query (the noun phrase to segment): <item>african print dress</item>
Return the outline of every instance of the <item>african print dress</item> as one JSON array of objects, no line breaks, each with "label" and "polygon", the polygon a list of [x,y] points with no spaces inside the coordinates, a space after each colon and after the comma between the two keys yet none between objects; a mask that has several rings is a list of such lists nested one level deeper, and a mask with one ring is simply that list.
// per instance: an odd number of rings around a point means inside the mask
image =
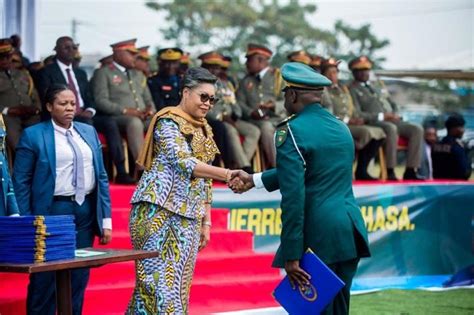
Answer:
[{"label": "african print dress", "polygon": [[145,171],[132,198],[132,209],[130,215],[130,233],[134,249],[158,251],[159,257],[136,261],[136,285],[126,314],[187,314],[190,288],[200,240],[201,219],[205,214],[205,204],[211,202],[211,180],[191,177],[193,170],[198,161],[210,163],[218,152],[212,137],[212,132],[206,123],[202,128],[194,126],[180,116],[169,113],[161,117],[156,123],[153,135],[153,162],[150,169]]}]

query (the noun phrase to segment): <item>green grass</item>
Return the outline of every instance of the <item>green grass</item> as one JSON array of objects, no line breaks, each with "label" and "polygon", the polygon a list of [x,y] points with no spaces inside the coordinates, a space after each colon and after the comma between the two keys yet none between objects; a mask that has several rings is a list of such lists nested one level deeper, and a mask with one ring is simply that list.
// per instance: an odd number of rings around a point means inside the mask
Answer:
[{"label": "green grass", "polygon": [[350,314],[353,315],[412,315],[425,314],[429,315],[433,314],[460,315],[474,315],[474,289],[456,289],[456,290],[433,292],[418,290],[385,290],[374,293],[352,296],[351,301]]}]

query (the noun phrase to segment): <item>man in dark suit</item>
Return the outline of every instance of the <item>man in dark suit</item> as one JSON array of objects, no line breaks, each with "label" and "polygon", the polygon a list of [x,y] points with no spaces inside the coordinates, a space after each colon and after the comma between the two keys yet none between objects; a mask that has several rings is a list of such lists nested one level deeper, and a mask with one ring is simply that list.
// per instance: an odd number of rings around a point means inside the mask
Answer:
[{"label": "man in dark suit", "polygon": [[[78,122],[72,122],[75,110],[75,95],[65,85],[53,85],[54,93],[48,92],[46,96],[47,108],[53,118],[24,130],[18,145],[13,175],[13,183],[15,190],[21,192],[16,196],[21,215],[74,215],[76,228],[76,248],[92,247],[95,235],[100,236],[102,245],[108,243],[111,239],[112,227],[109,185],[102,158],[102,148],[96,132],[92,126]],[[45,272],[31,275],[28,288],[27,307],[27,314],[55,315],[55,284],[53,272]],[[71,272],[71,284],[74,314],[81,314],[84,295],[89,276],[89,268],[81,268]]]},{"label": "man in dark suit", "polygon": [[106,139],[110,155],[117,169],[116,183],[125,184],[132,184],[135,182],[126,172],[124,163],[125,161],[120,132],[116,122],[103,115],[97,115],[93,105],[92,93],[90,87],[85,71],[77,67],[73,67],[73,63],[76,52],[76,46],[71,37],[61,37],[57,40],[55,49],[56,53],[56,58],[51,64],[44,67],[39,74],[39,86],[38,88],[43,105],[43,115],[42,120],[49,120],[49,114],[45,107],[44,97],[47,90],[52,84],[66,84],[74,93],[77,100],[76,112],[74,120],[92,125],[101,133],[103,133]]},{"label": "man in dark suit", "polygon": [[[360,258],[370,256],[366,228],[359,208],[354,197],[352,187],[352,164],[354,157],[354,143],[348,127],[320,105],[323,87],[331,85],[331,81],[302,63],[291,62],[282,66],[282,76],[286,83],[285,94],[285,107],[292,116],[278,125],[275,137],[277,168],[250,176],[241,171],[233,175],[243,181],[247,187],[264,188],[269,191],[280,189],[281,195],[282,223],[281,242],[273,263],[274,267],[285,268],[292,284],[303,288],[309,281],[308,275],[300,266],[299,262],[308,247],[344,281],[345,286],[322,314],[349,314],[350,288]],[[231,180],[230,187],[239,193],[240,185]]]},{"label": "man in dark suit", "polygon": [[451,115],[446,121],[445,124],[447,131],[447,136],[442,139],[439,143],[434,144],[432,149],[433,177],[436,179],[450,179],[467,180],[471,175],[471,162],[469,158],[462,139],[465,129],[465,119],[460,115]]}]

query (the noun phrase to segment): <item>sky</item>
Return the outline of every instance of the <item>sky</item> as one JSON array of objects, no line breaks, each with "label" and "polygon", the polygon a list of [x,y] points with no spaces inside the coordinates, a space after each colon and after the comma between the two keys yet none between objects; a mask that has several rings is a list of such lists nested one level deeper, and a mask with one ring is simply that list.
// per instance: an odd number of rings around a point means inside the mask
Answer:
[{"label": "sky", "polygon": [[[387,58],[384,67],[388,69],[474,68],[474,0],[446,0],[442,1],[424,0],[399,1],[385,0],[358,1],[324,0],[319,1],[303,0],[303,2],[316,4],[319,10],[308,18],[314,25],[323,29],[332,29],[336,20],[340,19],[353,26],[359,26],[370,22],[373,32],[380,38],[388,38],[392,44],[379,53]],[[165,41],[158,30],[166,25],[165,15],[149,9],[144,4],[144,0],[39,0],[39,28],[38,37],[40,56],[51,55],[56,38],[63,35],[71,35],[73,18],[78,21],[76,36],[83,54],[98,53],[105,55],[111,52],[108,44],[130,38],[138,38],[137,46],[165,47],[173,43]]]}]

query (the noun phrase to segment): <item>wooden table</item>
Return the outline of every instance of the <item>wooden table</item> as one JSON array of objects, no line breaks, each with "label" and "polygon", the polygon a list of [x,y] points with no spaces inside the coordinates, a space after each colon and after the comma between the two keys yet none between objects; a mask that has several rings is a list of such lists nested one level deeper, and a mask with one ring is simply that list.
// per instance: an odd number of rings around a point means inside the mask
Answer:
[{"label": "wooden table", "polygon": [[78,258],[41,263],[23,264],[0,264],[0,272],[25,273],[31,274],[40,272],[53,271],[56,273],[56,296],[58,315],[72,315],[71,276],[71,269],[90,267],[98,267],[110,263],[120,262],[141,259],[150,258],[158,256],[158,252],[154,251],[133,250],[113,249],[104,249],[84,248],[84,250],[89,250],[99,252],[103,252],[104,254],[96,256],[84,258]]}]

